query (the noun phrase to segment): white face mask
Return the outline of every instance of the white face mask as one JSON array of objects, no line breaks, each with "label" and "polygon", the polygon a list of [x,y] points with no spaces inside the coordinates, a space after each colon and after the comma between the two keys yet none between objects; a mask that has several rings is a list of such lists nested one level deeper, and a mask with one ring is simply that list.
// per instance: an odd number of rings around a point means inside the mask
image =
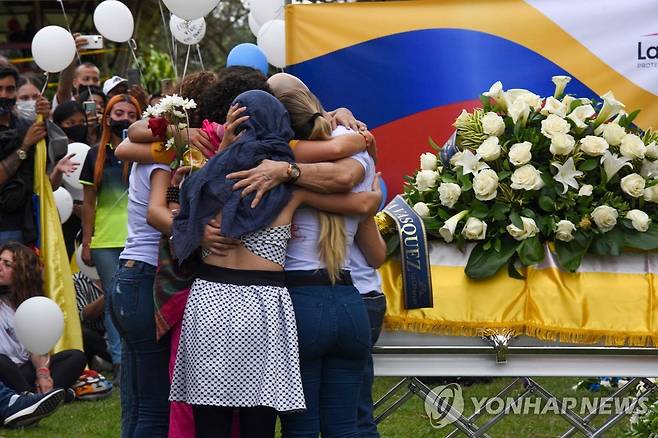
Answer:
[{"label": "white face mask", "polygon": [[16,110],[18,117],[26,119],[32,121],[36,120],[36,100],[20,100],[16,102]]}]

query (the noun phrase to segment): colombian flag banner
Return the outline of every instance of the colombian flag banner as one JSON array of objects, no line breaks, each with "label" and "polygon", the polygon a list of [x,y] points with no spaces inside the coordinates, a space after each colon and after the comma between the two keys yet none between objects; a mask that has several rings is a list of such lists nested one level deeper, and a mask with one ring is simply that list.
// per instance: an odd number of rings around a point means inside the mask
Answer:
[{"label": "colombian flag banner", "polygon": [[595,98],[610,90],[626,105],[627,111],[642,110],[636,121],[643,128],[658,124],[658,5],[655,0],[635,0],[631,3],[608,0],[556,1],[550,0],[421,0],[416,1],[294,5],[286,6],[286,46],[288,71],[302,79],[329,110],[346,106],[371,129],[378,141],[379,168],[387,183],[389,198],[401,192],[403,177],[417,169],[419,154],[432,150],[427,139],[432,138],[436,144],[444,144],[454,130],[452,124],[463,108],[469,110],[480,105],[478,97],[496,81],[501,81],[505,89],[524,88],[544,96],[552,95],[554,88],[551,78],[554,74],[572,76],[567,92],[583,97]]},{"label": "colombian flag banner", "polygon": [[43,139],[36,146],[34,189],[37,214],[38,234],[37,247],[40,258],[44,266],[44,282],[45,294],[58,304],[64,315],[64,330],[62,336],[53,349],[54,352],[70,349],[83,349],[81,331],[71,270],[63,238],[62,229],[49,178],[45,171],[46,167],[46,144]]}]

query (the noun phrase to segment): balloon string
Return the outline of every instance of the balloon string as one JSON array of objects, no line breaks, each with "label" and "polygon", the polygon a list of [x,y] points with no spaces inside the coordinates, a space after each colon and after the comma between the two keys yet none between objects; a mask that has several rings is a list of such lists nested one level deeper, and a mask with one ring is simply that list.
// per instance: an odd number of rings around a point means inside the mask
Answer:
[{"label": "balloon string", "polygon": [[44,84],[42,87],[41,91],[41,95],[43,96],[46,89],[48,85],[49,74],[48,72],[44,72],[45,79]]},{"label": "balloon string", "polygon": [[180,92],[182,95],[182,87],[185,76],[187,71],[190,54],[191,45],[190,47],[188,44],[187,49],[186,59],[185,61],[184,68],[182,76],[180,80]]},{"label": "balloon string", "polygon": [[172,37],[170,37],[162,5],[162,1],[158,1],[163,27],[165,38],[167,41],[167,48],[168,48],[171,61],[175,76],[177,77],[177,69],[174,57],[173,42]]},{"label": "balloon string", "polygon": [[200,49],[200,48],[199,44],[196,44],[196,48],[199,59],[199,60],[201,67],[202,70],[206,70],[205,69],[202,56]]},{"label": "balloon string", "polygon": [[129,47],[140,76],[140,83],[144,82],[143,81],[143,75],[141,67],[138,59],[136,55],[137,45],[135,40],[131,38],[128,42]]},{"label": "balloon string", "polygon": [[[73,33],[69,23],[68,17],[64,7],[63,0],[58,0],[59,3],[61,7],[67,29],[72,36],[74,34]],[[82,61],[81,56],[76,46],[75,52],[77,61],[78,61],[78,65],[81,66],[82,65]],[[92,92],[90,87],[88,84],[86,85],[88,92],[89,96],[89,100],[93,100],[92,96]],[[46,80],[46,84],[47,86],[47,82]],[[43,90],[42,93],[43,95]]]}]

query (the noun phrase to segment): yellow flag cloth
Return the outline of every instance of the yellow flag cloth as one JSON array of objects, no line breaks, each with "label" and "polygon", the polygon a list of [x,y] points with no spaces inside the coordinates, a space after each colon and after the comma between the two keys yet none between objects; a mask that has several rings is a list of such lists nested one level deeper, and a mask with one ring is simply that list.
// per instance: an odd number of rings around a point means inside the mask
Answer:
[{"label": "yellow flag cloth", "polygon": [[34,192],[37,196],[38,226],[38,245],[39,255],[44,267],[44,288],[45,295],[52,299],[58,304],[64,315],[64,328],[62,336],[53,349],[54,353],[68,349],[83,349],[82,337],[70,264],[65,245],[59,216],[49,178],[45,171],[46,167],[46,144],[44,139],[36,144],[36,149],[34,180]]},{"label": "yellow flag cloth", "polygon": [[564,272],[558,267],[555,254],[547,249],[545,262],[524,270],[525,280],[510,279],[505,269],[490,279],[477,281],[468,279],[463,271],[469,252],[462,253],[453,245],[432,243],[430,247],[434,308],[405,310],[399,260],[389,260],[380,269],[383,290],[387,297],[388,307],[385,321],[388,328],[442,334],[476,336],[489,329],[536,337],[545,340],[581,343],[601,342],[611,346],[631,345],[636,346],[658,345],[658,253],[630,252],[618,257],[604,257],[586,256],[577,273]]}]

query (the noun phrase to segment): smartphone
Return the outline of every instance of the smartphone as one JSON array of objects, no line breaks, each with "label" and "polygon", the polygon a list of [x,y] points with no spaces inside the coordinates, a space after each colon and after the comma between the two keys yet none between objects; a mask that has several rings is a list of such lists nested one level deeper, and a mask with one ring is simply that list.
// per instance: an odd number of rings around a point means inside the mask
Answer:
[{"label": "smartphone", "polygon": [[100,35],[82,35],[82,38],[85,38],[87,40],[87,44],[84,45],[79,48],[81,49],[85,49],[89,50],[94,49],[102,49],[103,47],[103,37]]},{"label": "smartphone", "polygon": [[162,94],[167,95],[172,94],[174,85],[174,83],[173,79],[162,79],[161,82],[161,90]]},{"label": "smartphone", "polygon": [[84,101],[83,103],[83,107],[86,114],[92,116],[96,116],[96,102],[92,100],[88,100],[90,101]]},{"label": "smartphone", "polygon": [[140,74],[138,69],[128,69],[127,74],[128,86],[131,87],[135,85],[140,85],[141,81],[140,80]]}]

